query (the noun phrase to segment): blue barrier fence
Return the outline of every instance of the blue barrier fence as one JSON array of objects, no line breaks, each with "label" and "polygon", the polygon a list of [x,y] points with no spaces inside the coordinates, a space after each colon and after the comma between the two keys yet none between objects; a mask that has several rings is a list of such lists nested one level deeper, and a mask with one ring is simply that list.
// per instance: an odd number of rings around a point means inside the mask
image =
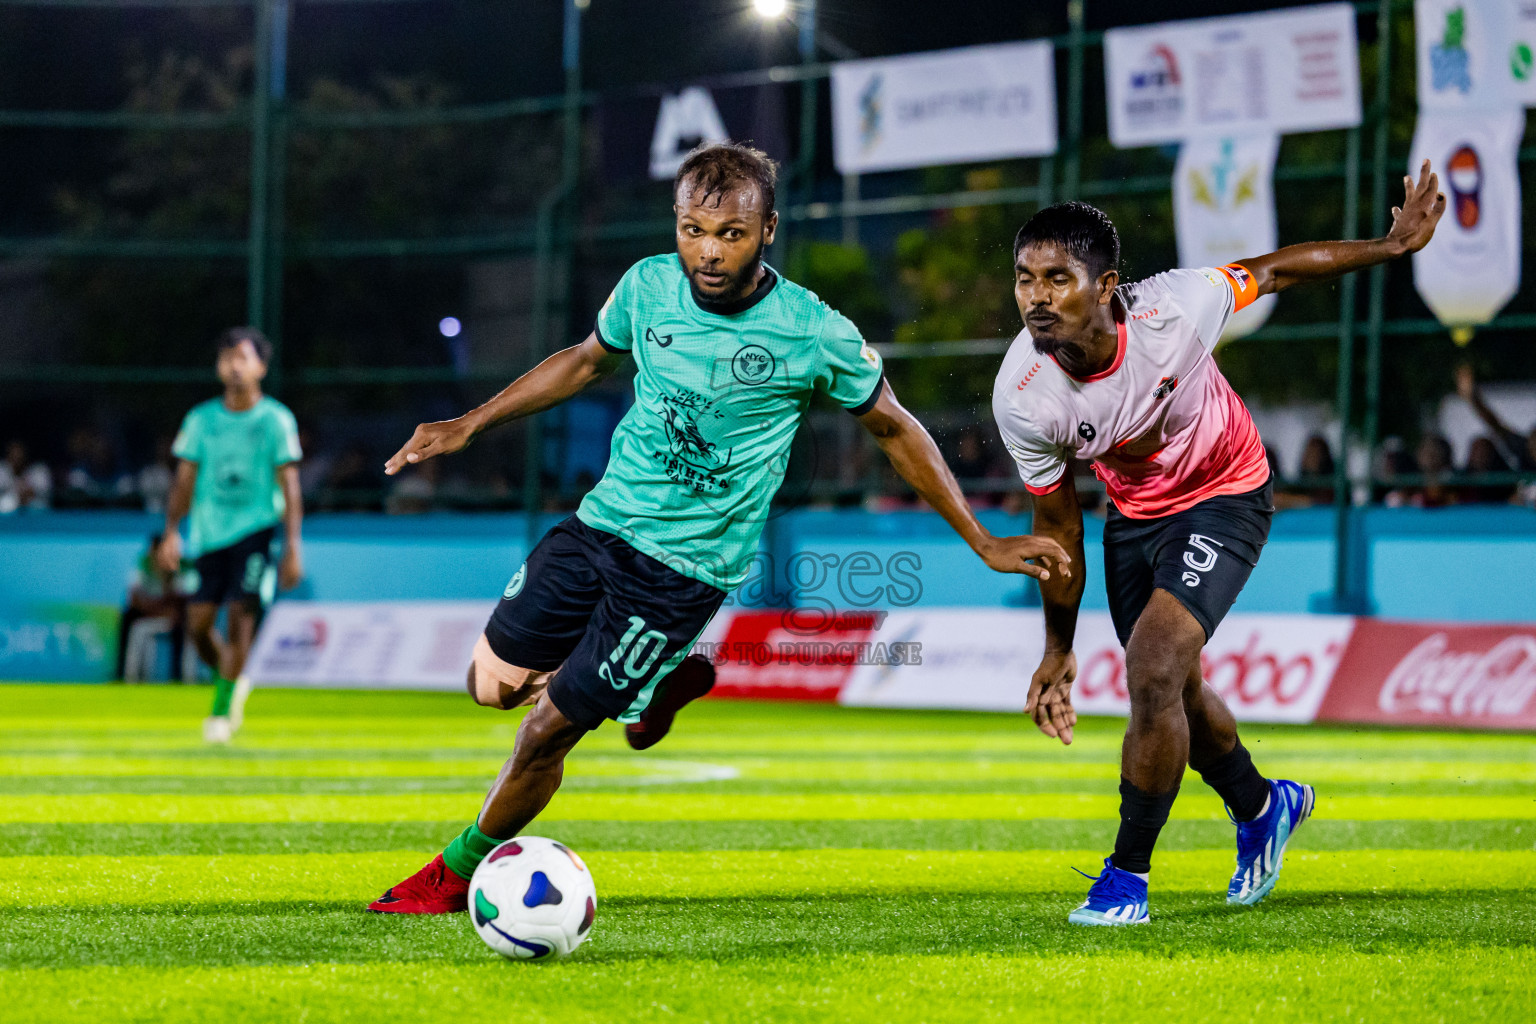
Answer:
[{"label": "blue barrier fence", "polygon": [[[1028,606],[1039,602],[1032,582],[987,571],[933,513],[799,510],[769,522],[758,572],[731,600],[740,607],[821,604],[845,608]],[[5,572],[0,577],[0,678],[105,679],[116,640],[116,611],[124,601],[129,575],[161,521],[150,515],[101,512],[0,517]],[[1536,621],[1536,511],[1511,507],[1466,507],[1437,510],[1368,508],[1355,511],[1364,559],[1354,569],[1375,613],[1384,617],[1454,621]],[[353,600],[495,599],[527,553],[528,524],[522,514],[430,516],[316,515],[306,522],[307,581],[290,599]],[[1332,510],[1322,509],[1279,512],[1262,560],[1235,609],[1248,612],[1326,612],[1331,591],[1334,542]],[[1101,521],[1087,520],[1087,609],[1106,608],[1101,579]],[[988,511],[981,518],[996,533],[1025,532],[1029,520]],[[541,517],[541,531],[560,517]]]}]

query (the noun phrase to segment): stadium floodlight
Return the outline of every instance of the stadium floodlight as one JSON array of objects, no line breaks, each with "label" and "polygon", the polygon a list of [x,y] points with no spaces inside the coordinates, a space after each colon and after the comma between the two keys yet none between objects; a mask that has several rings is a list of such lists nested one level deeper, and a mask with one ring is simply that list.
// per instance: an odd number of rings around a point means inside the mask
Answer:
[{"label": "stadium floodlight", "polygon": [[776,19],[783,16],[787,10],[787,0],[752,0],[757,13],[766,19]]},{"label": "stadium floodlight", "polygon": [[458,318],[449,316],[441,319],[438,325],[441,335],[446,338],[452,338],[456,337],[461,333],[462,325]]}]

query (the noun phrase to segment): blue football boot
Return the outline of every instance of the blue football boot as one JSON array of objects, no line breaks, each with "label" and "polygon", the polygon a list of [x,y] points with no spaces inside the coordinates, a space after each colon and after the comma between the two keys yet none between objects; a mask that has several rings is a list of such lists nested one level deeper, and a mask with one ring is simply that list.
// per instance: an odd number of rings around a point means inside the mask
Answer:
[{"label": "blue football boot", "polygon": [[1285,848],[1297,829],[1313,812],[1316,792],[1312,786],[1285,780],[1270,780],[1271,794],[1268,809],[1256,819],[1246,822],[1236,822],[1237,850],[1236,870],[1229,884],[1227,898],[1229,904],[1253,905],[1263,900],[1274,887],[1282,867]]},{"label": "blue football boot", "polygon": [[1113,926],[1148,923],[1150,919],[1148,904],[1148,883],[1135,874],[1117,868],[1106,857],[1103,872],[1095,878],[1083,872],[1078,872],[1094,880],[1085,902],[1069,914],[1068,922],[1082,925]]}]

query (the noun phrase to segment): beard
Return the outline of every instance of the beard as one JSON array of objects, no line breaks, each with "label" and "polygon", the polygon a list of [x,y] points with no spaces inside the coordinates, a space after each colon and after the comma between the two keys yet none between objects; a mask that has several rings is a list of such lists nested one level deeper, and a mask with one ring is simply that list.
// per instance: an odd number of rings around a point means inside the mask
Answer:
[{"label": "beard", "polygon": [[725,280],[713,295],[703,292],[695,279],[697,268],[684,266],[685,272],[689,282],[689,286],[695,300],[718,301],[725,299],[743,298],[755,288],[758,275],[761,268],[764,247],[760,241],[751,259],[736,273],[727,275]]}]

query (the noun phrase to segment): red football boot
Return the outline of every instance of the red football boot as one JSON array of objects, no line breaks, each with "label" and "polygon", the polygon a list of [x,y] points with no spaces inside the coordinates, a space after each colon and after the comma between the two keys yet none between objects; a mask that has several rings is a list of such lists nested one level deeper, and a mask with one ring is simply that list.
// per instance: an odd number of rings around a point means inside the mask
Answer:
[{"label": "red football boot", "polygon": [[669,676],[658,685],[658,691],[637,722],[625,725],[625,736],[628,743],[634,750],[643,750],[652,747],[667,735],[678,711],[687,704],[708,694],[715,684],[716,670],[708,659],[698,655],[688,655]]},{"label": "red football boot", "polygon": [[469,882],[461,878],[446,866],[440,853],[420,871],[392,887],[366,908],[370,911],[384,913],[419,914],[441,914],[467,911]]}]

